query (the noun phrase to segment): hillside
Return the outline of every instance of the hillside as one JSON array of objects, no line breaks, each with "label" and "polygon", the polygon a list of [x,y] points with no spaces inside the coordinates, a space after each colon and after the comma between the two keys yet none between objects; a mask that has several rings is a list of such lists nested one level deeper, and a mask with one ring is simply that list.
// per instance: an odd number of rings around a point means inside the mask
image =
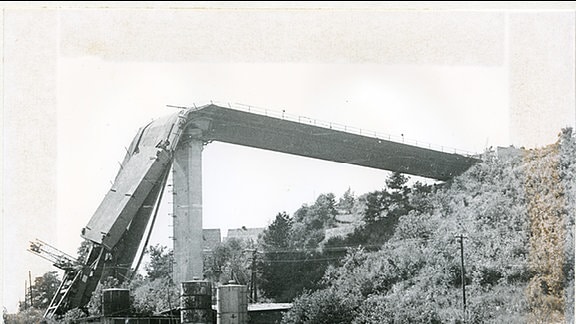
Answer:
[{"label": "hillside", "polygon": [[[471,323],[573,322],[574,296],[574,224],[576,205],[576,144],[570,128],[559,134],[558,142],[543,148],[525,151],[520,156],[500,158],[488,151],[483,161],[445,185],[427,190],[404,189],[400,186],[386,194],[368,195],[363,218],[374,221],[375,227],[364,226],[348,237],[345,246],[355,241],[375,242],[378,235],[386,237],[379,251],[370,251],[361,248],[349,251],[339,266],[330,266],[323,277],[324,288],[304,294],[296,300],[294,308],[284,319],[285,323],[456,323],[465,319]],[[463,237],[467,310],[463,316],[463,303],[460,236]],[[380,207],[372,218],[368,217],[372,200],[380,202]]]}]

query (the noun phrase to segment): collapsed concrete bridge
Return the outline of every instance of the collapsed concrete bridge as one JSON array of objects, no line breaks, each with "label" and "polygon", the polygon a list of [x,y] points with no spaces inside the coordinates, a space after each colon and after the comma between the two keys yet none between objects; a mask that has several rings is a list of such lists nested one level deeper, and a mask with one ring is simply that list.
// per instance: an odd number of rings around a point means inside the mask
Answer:
[{"label": "collapsed concrete bridge", "polygon": [[174,264],[173,281],[178,283],[202,277],[203,268],[202,251],[202,147],[213,141],[217,141],[324,160],[404,173],[441,180],[447,180],[465,171],[478,160],[473,157],[426,148],[395,141],[375,133],[300,117],[293,118],[282,113],[262,112],[256,114],[250,106],[243,110],[228,108],[213,104],[195,108],[185,108],[174,114],[154,121],[140,129],[130,146],[112,186],[86,227],[82,230],[82,237],[92,242],[92,247],[83,269],[67,269],[62,285],[47,312],[47,317],[63,313],[68,309],[85,305],[100,279],[113,276],[122,281],[127,277],[145,236],[146,228],[151,230],[171,166],[173,171]]}]

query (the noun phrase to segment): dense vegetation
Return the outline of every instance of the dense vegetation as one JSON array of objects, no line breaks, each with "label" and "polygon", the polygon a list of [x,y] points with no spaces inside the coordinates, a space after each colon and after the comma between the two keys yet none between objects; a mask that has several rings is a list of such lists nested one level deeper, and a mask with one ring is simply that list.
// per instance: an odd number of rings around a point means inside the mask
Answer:
[{"label": "dense vegetation", "polygon": [[[393,180],[383,192],[369,194],[364,214],[366,224],[385,221],[390,228],[378,229],[385,237],[374,238],[375,230],[363,226],[343,241],[362,238],[367,242],[385,241],[379,250],[370,252],[362,248],[350,250],[340,266],[331,266],[323,276],[323,289],[307,292],[295,300],[294,307],[284,318],[284,323],[458,323],[463,321],[477,323],[573,322],[574,294],[574,236],[576,165],[576,145],[570,129],[562,131],[558,143],[541,149],[526,151],[516,157],[500,158],[488,151],[483,161],[441,188],[407,188],[403,185],[392,187]],[[465,279],[468,310],[463,314],[460,250],[459,235],[464,236]]]}]

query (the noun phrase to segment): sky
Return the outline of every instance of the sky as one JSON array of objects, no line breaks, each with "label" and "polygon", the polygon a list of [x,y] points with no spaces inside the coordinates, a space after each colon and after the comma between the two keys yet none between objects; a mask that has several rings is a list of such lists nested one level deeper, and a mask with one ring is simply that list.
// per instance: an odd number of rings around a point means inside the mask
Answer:
[{"label": "sky", "polygon": [[[110,187],[126,150],[139,128],[153,120],[176,111],[166,105],[191,106],[213,101],[239,103],[346,125],[473,152],[481,152],[490,147],[514,145],[532,147],[553,142],[560,127],[575,125],[574,82],[574,10],[565,13],[519,12],[511,14],[495,10],[306,10],[175,10],[169,6],[161,10],[99,9],[21,10],[4,10],[2,17],[3,91],[3,116],[15,118],[3,122],[2,227],[2,304],[13,313],[30,269],[33,277],[53,269],[48,263],[24,251],[28,240],[38,237],[73,255],[81,241],[80,234]],[[203,228],[221,228],[223,236],[229,228],[266,226],[279,211],[292,213],[303,204],[311,204],[319,194],[331,192],[338,197],[349,188],[357,195],[382,188],[388,172],[214,142],[203,150]],[[170,245],[170,191],[166,192],[151,244]]]}]

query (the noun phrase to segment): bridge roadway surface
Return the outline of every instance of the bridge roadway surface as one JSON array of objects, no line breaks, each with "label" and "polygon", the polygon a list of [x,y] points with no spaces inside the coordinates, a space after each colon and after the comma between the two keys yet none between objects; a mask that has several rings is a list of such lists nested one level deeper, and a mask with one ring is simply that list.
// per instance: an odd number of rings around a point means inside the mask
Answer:
[{"label": "bridge roadway surface", "polygon": [[217,141],[290,154],[335,162],[344,163],[385,170],[393,171],[445,181],[465,171],[480,160],[467,156],[430,149],[383,139],[305,123],[222,107],[214,104],[210,104],[193,110],[188,116],[190,123],[189,129],[195,125],[202,130],[201,139],[206,142]]}]

